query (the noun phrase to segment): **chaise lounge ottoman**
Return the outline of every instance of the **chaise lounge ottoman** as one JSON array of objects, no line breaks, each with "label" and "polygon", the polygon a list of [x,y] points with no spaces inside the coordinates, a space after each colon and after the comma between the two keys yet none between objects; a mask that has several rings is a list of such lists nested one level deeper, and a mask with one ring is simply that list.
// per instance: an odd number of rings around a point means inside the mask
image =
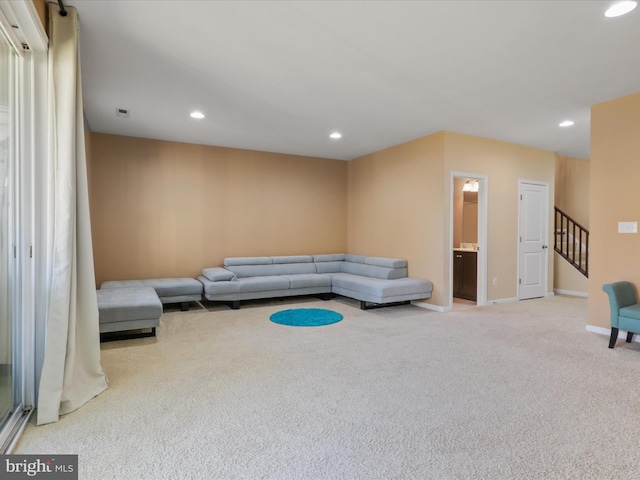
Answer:
[{"label": "chaise lounge ottoman", "polygon": [[154,288],[162,304],[181,303],[181,311],[188,311],[190,302],[202,300],[203,284],[194,278],[159,278],[157,279],[127,280],[117,281],[106,281],[101,284],[101,289],[141,287],[150,287]]},{"label": "chaise lounge ottoman", "polygon": [[[153,288],[149,287],[130,287],[126,288],[114,288],[96,291],[99,311],[99,330],[102,340],[147,337],[156,335],[156,328],[159,324],[163,309],[161,301]],[[122,335],[115,337],[103,335],[108,333],[144,329],[151,329],[151,333],[142,333]]]}]

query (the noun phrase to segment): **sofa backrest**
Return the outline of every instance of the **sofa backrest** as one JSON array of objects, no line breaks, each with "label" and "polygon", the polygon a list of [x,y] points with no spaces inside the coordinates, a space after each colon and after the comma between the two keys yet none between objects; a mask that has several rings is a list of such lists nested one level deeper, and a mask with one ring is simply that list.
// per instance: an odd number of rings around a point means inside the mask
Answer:
[{"label": "sofa backrest", "polygon": [[337,273],[341,272],[381,279],[395,279],[407,277],[407,260],[399,259],[347,254],[324,254],[326,255],[302,256],[254,257],[232,257],[224,259],[224,267],[235,274],[239,278],[258,276],[303,274],[310,273]]},{"label": "sofa backrest", "polygon": [[344,263],[345,255],[343,254],[325,254],[323,255],[314,255],[313,258],[316,268],[317,273],[338,273],[342,271],[342,264]]},{"label": "sofa backrest", "polygon": [[285,275],[311,273],[316,273],[316,268],[312,256],[281,256],[279,257],[232,257],[224,259],[224,267],[235,274],[239,278],[258,276],[281,275]]},{"label": "sofa backrest", "polygon": [[397,279],[407,277],[407,261],[403,259],[399,259],[379,257],[369,257],[361,255],[349,255],[345,255],[345,260],[342,265],[342,272],[347,273],[382,279]]}]

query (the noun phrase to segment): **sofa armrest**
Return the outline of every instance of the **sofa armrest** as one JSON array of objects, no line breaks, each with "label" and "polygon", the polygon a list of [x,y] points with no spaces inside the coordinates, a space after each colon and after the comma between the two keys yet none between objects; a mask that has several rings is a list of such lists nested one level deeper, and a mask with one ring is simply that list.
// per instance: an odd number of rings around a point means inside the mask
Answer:
[{"label": "sofa armrest", "polygon": [[234,273],[224,268],[220,267],[210,267],[212,268],[207,268],[202,271],[202,275],[209,280],[213,282],[220,281],[234,281],[237,279]]}]

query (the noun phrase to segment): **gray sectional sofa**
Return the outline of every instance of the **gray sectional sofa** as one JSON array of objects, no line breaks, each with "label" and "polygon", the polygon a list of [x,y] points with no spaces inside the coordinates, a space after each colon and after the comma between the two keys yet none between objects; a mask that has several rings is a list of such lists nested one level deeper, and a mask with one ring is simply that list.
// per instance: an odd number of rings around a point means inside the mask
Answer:
[{"label": "gray sectional sofa", "polygon": [[[198,278],[173,278],[138,280],[108,281],[103,283],[97,293],[101,340],[114,340],[155,335],[165,303],[182,303],[182,310],[188,310],[188,302],[200,300],[202,296],[211,301],[231,302],[233,308],[239,308],[240,301],[258,299],[305,295],[319,295],[327,299],[336,294],[359,300],[361,308],[365,309],[430,298],[433,286],[430,281],[407,277],[407,260],[357,255],[330,254],[324,255],[225,258],[223,267],[206,268]],[[151,329],[150,333],[138,333],[107,336],[112,332]]]},{"label": "gray sectional sofa", "polygon": [[197,279],[204,285],[204,297],[211,301],[231,302],[233,308],[239,308],[240,301],[246,300],[305,295],[329,295],[336,294],[359,300],[363,309],[420,299],[430,299],[433,285],[431,281],[407,277],[407,260],[344,254],[323,255],[280,256],[266,257],[236,257],[224,259],[224,267],[205,268]]}]

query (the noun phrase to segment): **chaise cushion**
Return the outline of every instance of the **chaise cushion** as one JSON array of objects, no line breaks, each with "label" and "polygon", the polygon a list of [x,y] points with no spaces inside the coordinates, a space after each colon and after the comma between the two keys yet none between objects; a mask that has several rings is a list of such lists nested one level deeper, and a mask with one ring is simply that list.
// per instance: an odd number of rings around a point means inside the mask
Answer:
[{"label": "chaise cushion", "polygon": [[202,292],[202,284],[193,278],[161,278],[157,279],[126,280],[120,281],[106,281],[101,284],[101,289],[140,287],[153,287],[159,297],[197,296],[196,298],[200,296]]},{"label": "chaise cushion", "polygon": [[426,294],[430,295],[432,288],[431,282],[425,280],[410,278],[401,278],[393,280],[389,280],[374,278],[370,278],[344,273],[332,275],[332,286],[337,289],[347,290],[360,293],[378,298],[393,297],[408,295]]},{"label": "chaise cushion", "polygon": [[162,304],[155,290],[150,287],[130,287],[126,288],[113,288],[96,291],[99,314],[100,332],[115,331],[109,324],[117,325],[117,330],[122,330],[157,326],[163,310]]}]

